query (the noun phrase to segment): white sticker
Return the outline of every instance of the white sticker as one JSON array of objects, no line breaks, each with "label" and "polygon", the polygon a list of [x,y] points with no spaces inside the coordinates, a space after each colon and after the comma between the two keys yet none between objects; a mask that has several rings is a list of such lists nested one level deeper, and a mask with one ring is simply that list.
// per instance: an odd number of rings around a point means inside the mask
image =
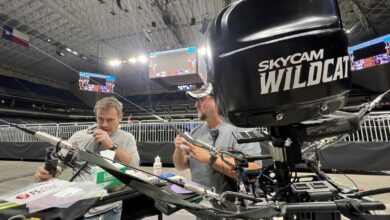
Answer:
[{"label": "white sticker", "polygon": [[68,187],[70,188],[67,188],[59,192],[58,192],[53,195],[54,197],[67,198],[72,196],[76,194],[78,194],[82,192],[82,190],[78,188]]}]

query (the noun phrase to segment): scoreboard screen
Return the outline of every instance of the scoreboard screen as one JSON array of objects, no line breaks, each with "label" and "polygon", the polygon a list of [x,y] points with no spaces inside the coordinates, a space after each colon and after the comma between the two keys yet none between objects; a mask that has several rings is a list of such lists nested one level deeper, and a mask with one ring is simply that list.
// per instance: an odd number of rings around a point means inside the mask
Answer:
[{"label": "scoreboard screen", "polygon": [[95,73],[83,72],[79,72],[79,90],[86,91],[98,92],[107,93],[113,93],[114,91],[116,77],[115,76],[99,74]]}]

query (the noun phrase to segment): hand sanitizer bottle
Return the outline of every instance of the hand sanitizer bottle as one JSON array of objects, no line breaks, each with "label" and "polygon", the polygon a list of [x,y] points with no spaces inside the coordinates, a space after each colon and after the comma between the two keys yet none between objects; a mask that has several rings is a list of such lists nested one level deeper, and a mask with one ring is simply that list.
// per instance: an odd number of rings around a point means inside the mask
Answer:
[{"label": "hand sanitizer bottle", "polygon": [[153,166],[153,174],[158,176],[161,175],[162,169],[162,165],[160,157],[157,155],[155,158],[155,160]]}]

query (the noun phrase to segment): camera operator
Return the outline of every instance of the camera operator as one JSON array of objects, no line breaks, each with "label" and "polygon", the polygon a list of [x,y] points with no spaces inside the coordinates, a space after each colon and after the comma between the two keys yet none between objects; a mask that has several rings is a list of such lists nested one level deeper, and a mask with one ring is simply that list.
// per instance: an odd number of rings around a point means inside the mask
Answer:
[{"label": "camera operator", "polygon": [[[176,169],[181,170],[190,169],[192,178],[196,182],[208,187],[215,187],[217,193],[221,193],[225,191],[236,191],[236,186],[235,179],[237,175],[234,171],[232,171],[230,166],[221,159],[220,155],[212,155],[206,150],[196,146],[188,142],[182,137],[178,135],[175,139],[175,150],[173,156],[173,161]],[[232,133],[240,129],[223,121],[218,114],[215,101],[213,97],[212,84],[206,84],[197,91],[187,92],[188,97],[195,100],[199,119],[207,122],[191,131],[191,136],[199,140],[214,145],[212,146],[224,150],[239,151],[251,155],[260,155],[261,152],[259,143],[241,144],[237,143]],[[261,168],[261,163],[252,162],[248,164],[248,169],[257,169]],[[227,157],[222,158],[234,164],[234,159]]]},{"label": "camera operator", "polygon": [[[79,131],[73,134],[68,141],[70,143],[75,147],[85,150],[87,149],[96,153],[100,153],[100,151],[109,150],[115,151],[115,155],[114,159],[122,163],[137,167],[139,164],[139,155],[138,153],[135,139],[133,135],[124,131],[119,128],[119,123],[121,122],[123,114],[123,104],[114,97],[104,97],[95,104],[94,111],[96,115],[97,125],[91,127],[87,129]],[[120,219],[122,205],[121,201],[93,208],[88,211],[85,215],[86,219]],[[36,169],[34,177],[39,182],[46,181],[52,179],[53,177],[42,165]],[[76,181],[92,180],[89,170],[91,169],[89,167],[83,169],[76,178]],[[74,174],[83,166],[83,162],[76,159],[76,155],[73,155],[69,162],[72,166]],[[57,173],[61,173],[65,165],[61,164],[57,166]],[[64,156],[71,152],[69,152],[62,148],[61,152]]]}]

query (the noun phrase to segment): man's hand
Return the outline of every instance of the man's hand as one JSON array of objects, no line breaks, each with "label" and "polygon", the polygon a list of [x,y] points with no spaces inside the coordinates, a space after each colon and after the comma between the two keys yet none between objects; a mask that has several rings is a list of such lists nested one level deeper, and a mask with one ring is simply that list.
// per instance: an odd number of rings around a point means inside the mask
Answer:
[{"label": "man's hand", "polygon": [[108,133],[105,131],[101,129],[96,129],[93,134],[94,140],[102,145],[104,149],[109,149],[113,146],[113,142],[110,137]]},{"label": "man's hand", "polygon": [[177,135],[174,141],[174,143],[176,148],[180,148],[180,146],[182,142],[182,141],[186,140],[182,137],[183,136]]},{"label": "man's hand", "polygon": [[[180,149],[190,158],[198,161],[202,163],[208,163],[210,158],[210,153],[206,150],[195,145],[187,141],[183,138],[180,143]],[[175,146],[176,144],[176,139],[175,141]]]},{"label": "man's hand", "polygon": [[[42,182],[47,181],[53,178],[53,176],[49,174],[49,170],[48,172],[44,167],[45,166],[38,166],[34,175],[35,181],[38,182]],[[62,170],[60,166],[57,166],[57,174],[62,172]]]},{"label": "man's hand", "polygon": [[182,152],[185,157],[188,158],[189,156],[188,147],[183,145],[182,142],[186,140],[182,137],[183,136],[177,135],[174,141],[175,147],[177,151]]},{"label": "man's hand", "polygon": [[188,167],[188,158],[189,156],[187,151],[182,150],[181,145],[182,147],[182,143],[185,139],[182,136],[178,135],[177,135],[174,141],[175,147],[175,151],[174,151],[172,159],[176,169],[181,171],[187,169]]}]

